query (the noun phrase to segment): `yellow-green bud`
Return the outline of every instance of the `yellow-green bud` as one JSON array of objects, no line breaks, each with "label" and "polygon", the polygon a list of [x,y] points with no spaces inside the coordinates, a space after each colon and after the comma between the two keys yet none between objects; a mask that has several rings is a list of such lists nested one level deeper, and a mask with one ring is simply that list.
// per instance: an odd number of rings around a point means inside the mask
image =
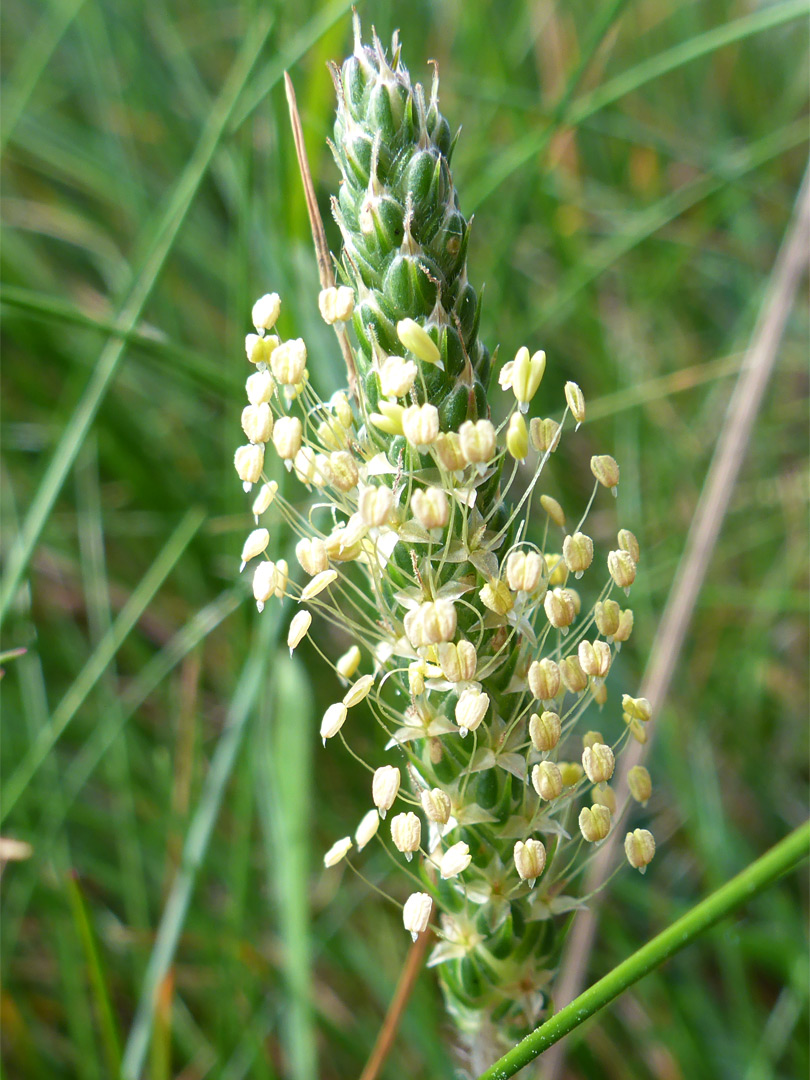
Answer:
[{"label": "yellow-green bud", "polygon": [[368,419],[379,429],[391,435],[403,435],[403,422],[405,411],[404,407],[381,398],[378,402],[379,413],[372,413]]},{"label": "yellow-green bud", "polygon": [[561,554],[553,553],[547,553],[544,557],[546,562],[547,570],[549,576],[548,583],[550,587],[564,586],[567,580],[569,571]]},{"label": "yellow-green bud", "polygon": [[593,559],[593,542],[591,538],[582,532],[577,532],[572,535],[566,536],[563,545],[563,556],[568,570],[574,574],[576,578],[581,578],[584,572],[590,566]]},{"label": "yellow-green bud", "polygon": [[633,799],[638,802],[645,807],[652,794],[652,787],[650,774],[644,766],[636,765],[631,768],[628,773],[628,786]]},{"label": "yellow-green bud", "polygon": [[574,787],[582,778],[583,774],[583,770],[581,766],[578,762],[559,762],[559,767],[562,781],[565,788]]},{"label": "yellow-green bud", "polygon": [[483,586],[479,594],[482,602],[488,609],[499,615],[506,615],[514,607],[514,598],[507,583],[498,579],[492,579],[489,583]]},{"label": "yellow-green bud", "polygon": [[529,723],[529,733],[532,744],[537,751],[545,753],[553,749],[558,743],[561,736],[561,721],[559,715],[550,711],[545,711],[540,715],[532,713]]},{"label": "yellow-green bud", "polygon": [[582,808],[579,817],[579,828],[584,839],[589,843],[601,842],[608,834],[610,830],[611,814],[606,806],[597,804],[590,808]]},{"label": "yellow-green bud", "polygon": [[632,832],[628,832],[625,839],[625,851],[628,862],[634,868],[638,869],[641,873],[645,873],[647,865],[652,861],[655,853],[655,841],[652,833],[644,829],[637,829]]},{"label": "yellow-green bud", "polygon": [[547,494],[543,494],[540,498],[540,502],[542,507],[553,522],[563,529],[565,526],[565,514],[559,502],[555,499]]},{"label": "yellow-green bud", "polygon": [[611,815],[615,815],[617,806],[615,792],[608,784],[603,782],[593,787],[592,792],[592,798],[594,803],[607,807]]},{"label": "yellow-green bud", "polygon": [[585,773],[592,784],[597,784],[609,781],[613,775],[615,764],[614,753],[609,745],[602,743],[596,743],[592,746],[583,749],[582,764]]},{"label": "yellow-green bud", "polygon": [[546,354],[542,350],[534,353],[530,358],[528,349],[524,346],[519,349],[512,366],[510,382],[521,412],[525,413],[542,380],[546,364]]},{"label": "yellow-green bud", "polygon": [[524,462],[528,454],[529,444],[527,427],[523,416],[520,412],[516,412],[511,415],[507,430],[506,443],[510,455],[516,460]]},{"label": "yellow-green bud", "polygon": [[597,743],[604,743],[604,738],[601,732],[597,731],[588,731],[582,736],[583,748],[590,747]]},{"label": "yellow-green bud", "polygon": [[651,705],[648,699],[642,697],[638,698],[634,698],[627,694],[623,694],[622,701],[623,711],[631,717],[647,724],[651,719]]},{"label": "yellow-green bud", "polygon": [[397,334],[401,343],[421,361],[432,364],[440,364],[441,359],[439,349],[426,330],[412,319],[408,318],[397,322]]},{"label": "yellow-green bud", "polygon": [[519,841],[514,845],[513,856],[516,869],[520,878],[529,882],[529,887],[533,888],[535,881],[543,872],[546,862],[546,851],[542,842],[529,838],[525,843]]}]

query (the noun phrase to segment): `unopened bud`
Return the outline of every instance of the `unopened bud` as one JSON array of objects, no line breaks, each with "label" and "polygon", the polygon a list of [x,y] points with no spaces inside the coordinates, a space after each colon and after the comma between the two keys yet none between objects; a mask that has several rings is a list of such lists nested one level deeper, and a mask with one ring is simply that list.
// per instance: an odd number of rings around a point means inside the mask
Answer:
[{"label": "unopened bud", "polygon": [[379,413],[372,413],[369,418],[376,427],[385,432],[392,435],[403,435],[403,420],[405,411],[404,407],[381,398],[378,402]]},{"label": "unopened bud", "polygon": [[578,784],[584,775],[582,767],[578,762],[558,762],[563,785],[566,788],[573,787]]},{"label": "unopened bud", "polygon": [[252,363],[258,365],[266,364],[270,359],[275,348],[278,344],[278,338],[274,336],[262,336],[254,334],[248,334],[245,339],[245,349],[248,360]]},{"label": "unopened bud", "polygon": [[540,498],[541,505],[551,520],[561,528],[565,528],[565,514],[559,502],[555,499],[547,494],[543,494]]},{"label": "unopened bud", "polygon": [[581,424],[585,417],[585,403],[584,396],[580,388],[576,383],[570,381],[565,384],[564,392],[567,404],[576,422],[577,427]]},{"label": "unopened bud", "polygon": [[590,566],[593,559],[593,542],[591,538],[582,532],[577,532],[572,535],[566,536],[563,545],[563,555],[567,568],[574,574],[576,578],[580,578],[586,569]]},{"label": "unopened bud", "polygon": [[586,775],[592,784],[597,784],[609,781],[613,775],[615,764],[614,753],[609,745],[602,743],[597,743],[592,746],[584,748],[582,756],[582,765]]},{"label": "unopened bud", "polygon": [[560,669],[556,662],[548,658],[544,658],[539,661],[534,661],[529,668],[527,678],[529,687],[536,700],[543,701],[552,701],[558,694],[561,680]]},{"label": "unopened bud", "polygon": [[399,790],[401,780],[399,768],[392,766],[384,766],[375,770],[372,783],[372,795],[373,801],[379,812],[380,816],[384,818],[387,811],[393,805]]},{"label": "unopened bud", "polygon": [[515,845],[513,851],[513,856],[516,869],[520,878],[529,882],[530,887],[533,887],[536,880],[543,872],[546,862],[546,851],[542,842],[532,839],[522,842],[518,841]]},{"label": "unopened bud", "polygon": [[614,458],[609,455],[597,455],[592,457],[590,462],[591,470],[594,476],[599,483],[614,492],[619,482],[619,467]]},{"label": "unopened bud", "polygon": [[428,789],[423,790],[420,796],[423,809],[428,820],[443,825],[448,822],[451,812],[451,801],[445,792],[438,788]]},{"label": "unopened bud", "polygon": [[579,817],[579,828],[584,839],[589,843],[595,843],[605,839],[610,830],[611,816],[609,809],[605,806],[597,804],[590,808],[585,807],[581,811]]},{"label": "unopened bud", "polygon": [[529,445],[528,432],[525,420],[521,412],[516,412],[511,415],[508,425],[506,437],[506,444],[509,454],[517,461],[525,461],[528,454]]},{"label": "unopened bud", "polygon": [[549,761],[544,761],[534,766],[531,776],[532,784],[540,798],[550,801],[558,797],[563,789],[563,782],[561,773],[557,764]]},{"label": "unopened bud", "polygon": [[652,861],[655,853],[655,841],[652,833],[644,829],[637,829],[627,834],[625,840],[625,851],[628,862],[634,868],[639,869],[640,873],[645,873],[647,865]]},{"label": "unopened bud", "polygon": [[532,744],[536,750],[544,753],[553,749],[559,742],[561,735],[561,721],[559,715],[550,711],[545,711],[540,715],[532,713],[529,723],[529,733]]},{"label": "unopened bud", "polygon": [[403,910],[403,922],[405,929],[409,931],[414,942],[418,939],[418,935],[426,930],[429,924],[433,905],[433,901],[429,894],[422,892],[411,894],[406,901]]},{"label": "unopened bud", "polygon": [[432,364],[440,364],[441,357],[437,346],[425,329],[412,319],[408,318],[397,322],[397,334],[401,343],[421,361]]},{"label": "unopened bud", "polygon": [[628,773],[628,786],[633,799],[638,802],[645,807],[652,794],[652,787],[650,774],[644,766],[636,765],[631,768]]},{"label": "unopened bud", "polygon": [[455,877],[469,866],[471,859],[469,848],[466,842],[458,842],[447,849],[441,859],[439,866],[441,876],[444,880]]},{"label": "unopened bud", "polygon": [[424,693],[425,689],[425,684],[426,664],[422,661],[415,661],[410,664],[408,670],[409,691],[413,696],[417,697]]},{"label": "unopened bud", "polygon": [[421,820],[412,812],[397,814],[391,821],[391,834],[394,845],[399,851],[405,854],[407,860],[411,861],[414,852],[419,849],[421,841]]}]

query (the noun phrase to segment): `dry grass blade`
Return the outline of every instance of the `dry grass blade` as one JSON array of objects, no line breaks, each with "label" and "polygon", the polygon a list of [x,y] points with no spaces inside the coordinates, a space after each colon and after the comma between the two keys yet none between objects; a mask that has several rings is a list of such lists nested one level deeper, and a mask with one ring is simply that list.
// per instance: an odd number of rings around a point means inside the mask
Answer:
[{"label": "dry grass blade", "polygon": [[[776,360],[778,349],[806,263],[810,237],[810,171],[808,167],[795,207],[794,213],[775,264],[755,329],[733,394],[655,640],[640,693],[649,700],[656,714],[666,697],[684,643],[685,637],[730,501],[743,462],[755,419]],[[567,1005],[581,991],[596,930],[597,910],[595,901],[575,922],[564,956],[557,994],[557,1007]],[[615,830],[607,839],[592,863],[584,889],[586,896],[598,889],[608,876],[620,835]],[[616,787],[625,792],[627,773],[648,754],[652,739],[643,746],[637,743],[623,757]],[[556,1080],[563,1062],[563,1043],[558,1043],[544,1059],[546,1080]]]},{"label": "dry grass blade", "polygon": [[[297,159],[304,189],[305,197],[317,260],[321,288],[326,289],[336,285],[323,224],[316,198],[299,116],[294,88],[289,74],[285,72],[284,80]],[[357,377],[353,356],[345,327],[342,323],[335,323],[335,329],[346,366],[350,393],[355,398]]]}]

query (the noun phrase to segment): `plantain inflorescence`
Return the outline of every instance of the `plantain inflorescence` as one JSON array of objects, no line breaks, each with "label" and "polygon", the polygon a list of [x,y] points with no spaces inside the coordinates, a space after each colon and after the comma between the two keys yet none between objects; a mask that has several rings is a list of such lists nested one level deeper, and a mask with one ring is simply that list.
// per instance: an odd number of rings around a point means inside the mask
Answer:
[{"label": "plantain inflorescence", "polygon": [[[455,140],[439,109],[436,73],[429,95],[408,77],[395,36],[389,58],[376,37],[364,46],[356,22],[354,52],[334,74],[338,100],[333,150],[343,178],[332,207],[344,241],[338,266],[343,283],[320,293],[319,309],[326,322],[354,329],[352,388],[323,402],[308,379],[306,343],[275,334],[281,300],[271,292],[256,302],[245,351],[252,366],[235,469],[254,499],[255,528],[244,543],[242,564],[253,563],[253,591],[259,610],[274,597],[298,601],[287,639],[291,651],[306,637],[315,614],[347,633],[352,644],[330,662],[346,691],[322,716],[322,743],[350,739],[356,717],[373,715],[382,732],[378,759],[369,764],[368,808],[353,837],[338,839],[323,859],[328,867],[379,841],[391,846],[421,884],[404,902],[403,925],[415,937],[430,926],[438,939],[432,953],[452,1015],[471,1036],[486,1026],[512,1038],[536,1023],[549,1004],[549,985],[560,948],[559,918],[582,904],[573,891],[585,861],[623,817],[611,784],[617,757],[630,740],[644,741],[650,703],[624,693],[620,708],[607,709],[610,731],[576,733],[585,711],[608,700],[605,679],[633,624],[632,610],[621,606],[635,579],[640,547],[632,533],[622,528],[615,549],[601,556],[584,530],[588,511],[602,486],[616,494],[620,470],[611,456],[594,456],[592,500],[570,529],[561,503],[538,490],[544,471],[566,430],[583,422],[586,406],[581,388],[569,381],[558,418],[529,417],[546,369],[546,354],[522,346],[498,374],[510,405],[507,418],[496,427],[489,406],[490,354],[479,338],[480,301],[467,279],[466,258],[470,225],[461,212],[449,167]],[[301,574],[267,555],[271,533],[259,523],[269,514],[299,538],[294,552]],[[313,497],[303,512],[267,474],[266,454],[280,461]],[[636,828],[624,841],[628,863],[644,873],[656,847],[649,831]],[[638,766],[629,780],[633,799],[645,805],[652,791],[649,773]],[[597,599],[587,610],[572,582],[587,575]],[[527,535],[539,515],[538,537]]]}]

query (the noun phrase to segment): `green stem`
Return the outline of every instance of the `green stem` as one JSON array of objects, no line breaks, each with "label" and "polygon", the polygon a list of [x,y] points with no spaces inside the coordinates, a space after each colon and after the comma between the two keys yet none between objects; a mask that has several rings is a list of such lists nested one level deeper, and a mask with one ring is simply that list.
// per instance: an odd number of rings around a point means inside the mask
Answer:
[{"label": "green stem", "polygon": [[506,1080],[648,973],[736,908],[771,884],[810,853],[810,820],[793,832],[723,886],[697,905],[535,1030],[482,1074],[478,1080]]}]

